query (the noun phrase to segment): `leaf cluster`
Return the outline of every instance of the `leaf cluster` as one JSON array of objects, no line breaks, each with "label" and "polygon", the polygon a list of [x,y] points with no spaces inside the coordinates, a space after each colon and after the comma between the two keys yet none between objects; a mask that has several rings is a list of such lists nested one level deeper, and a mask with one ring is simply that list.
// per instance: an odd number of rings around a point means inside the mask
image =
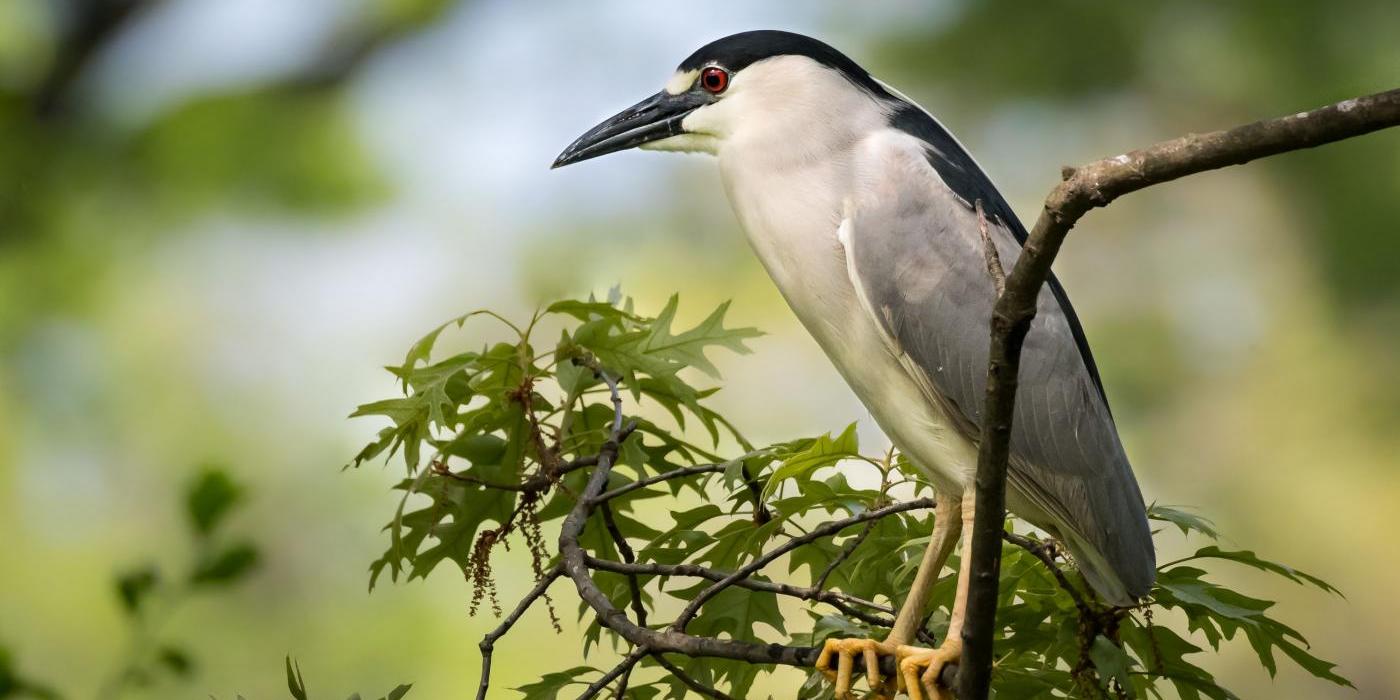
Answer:
[{"label": "leaf cluster", "polygon": [[[639,624],[659,629],[651,613],[685,607],[720,579],[799,537],[803,544],[744,581],[711,594],[692,618],[671,623],[691,635],[772,644],[818,645],[829,636],[882,638],[913,578],[934,523],[931,511],[912,510],[878,518],[827,537],[806,538],[814,528],[893,503],[933,495],[933,486],[897,452],[871,455],[861,450],[854,423],[840,431],[756,448],[707,404],[719,375],[707,352],[719,347],[744,353],[757,330],[726,328],[724,304],[695,325],[678,330],[674,297],[654,316],[645,316],[614,292],[610,299],[556,302],[519,326],[488,311],[473,312],[436,329],[412,346],[401,365],[388,368],[400,384],[401,395],[361,406],[355,415],[377,415],[389,423],[353,462],[400,455],[407,470],[385,553],[369,567],[371,588],[380,576],[418,578],[448,561],[473,583],[472,610],[487,599],[501,613],[490,569],[490,551],[513,540],[525,542],[539,580],[557,564],[540,533],[570,512],[607,438],[615,409],[626,411],[636,430],[622,442],[599,509],[588,520],[578,543],[596,561],[626,563],[645,573],[592,570],[592,580],[618,610],[632,610]],[[1240,637],[1258,654],[1261,667],[1273,675],[1279,655],[1320,678],[1349,686],[1331,664],[1312,654],[1301,634],[1272,615],[1271,604],[1213,581],[1206,564],[1242,565],[1335,594],[1324,581],[1248,552],[1223,549],[1211,522],[1186,510],[1154,506],[1150,516],[1188,536],[1210,540],[1190,557],[1162,565],[1152,594],[1137,608],[1113,608],[1097,601],[1061,547],[1020,520],[1008,520],[1008,538],[1020,545],[1003,547],[995,689],[1006,697],[1163,697],[1168,688],[1180,698],[1234,698],[1201,664],[1210,651]],[[696,686],[746,698],[769,668],[732,660],[641,656],[636,669],[607,676],[631,698],[683,697]],[[518,688],[528,699],[554,698],[573,686],[590,696],[607,670],[594,664],[628,651],[629,643],[591,617],[591,607],[579,601],[583,663]],[[436,359],[442,333],[475,318],[493,319],[508,331],[509,340]],[[943,637],[954,594],[956,557],[934,593],[919,639],[930,645]],[[829,696],[829,686],[815,673],[800,697]],[[554,346],[539,350],[533,341],[546,325],[558,328]],[[621,409],[603,385],[606,378],[619,382]]]}]

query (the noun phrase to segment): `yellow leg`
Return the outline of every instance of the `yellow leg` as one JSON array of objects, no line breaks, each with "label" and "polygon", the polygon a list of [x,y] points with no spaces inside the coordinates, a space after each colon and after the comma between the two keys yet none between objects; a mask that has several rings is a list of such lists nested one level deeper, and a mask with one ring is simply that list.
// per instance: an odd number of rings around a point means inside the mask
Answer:
[{"label": "yellow leg", "polygon": [[[826,640],[814,667],[832,680],[837,700],[853,697],[851,690],[852,675],[857,657],[863,660],[866,679],[874,697],[881,698],[893,695],[895,686],[900,682],[883,683],[879,671],[879,655],[884,654],[899,657],[897,650],[901,648],[916,649],[905,646],[914,639],[916,630],[922,622],[930,593],[953,547],[957,541],[965,519],[959,517],[960,498],[937,493],[934,530],[909,593],[899,611],[893,629],[884,641],[854,638]],[[836,660],[836,669],[831,668],[833,656]]]},{"label": "yellow leg", "polygon": [[975,514],[975,501],[973,487],[969,486],[962,498],[961,518],[963,526],[960,563],[954,604],[945,638],[937,649],[929,649],[906,645],[896,647],[895,654],[898,662],[899,684],[913,700],[952,700],[953,694],[939,685],[938,678],[946,664],[959,660],[962,652],[961,628],[963,624],[970,581],[971,542],[972,524]]}]

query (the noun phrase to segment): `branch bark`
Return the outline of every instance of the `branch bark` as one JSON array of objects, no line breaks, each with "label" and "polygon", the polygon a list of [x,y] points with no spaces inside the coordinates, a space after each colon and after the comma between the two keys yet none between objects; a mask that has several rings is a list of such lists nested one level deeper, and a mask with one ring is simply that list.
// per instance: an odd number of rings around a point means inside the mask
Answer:
[{"label": "branch bark", "polygon": [[1005,518],[1005,480],[1021,350],[1035,314],[1036,299],[1050,272],[1052,263],[1071,228],[1088,210],[1105,206],[1125,194],[1190,175],[1282,153],[1309,148],[1400,125],[1400,93],[1399,89],[1343,101],[1319,109],[1205,134],[1192,134],[1064,171],[1063,181],[1050,193],[993,309],[983,433],[979,448],[976,484],[977,508],[973,528],[972,577],[963,632],[964,648],[957,692],[962,700],[987,699],[990,687],[1002,532]]}]

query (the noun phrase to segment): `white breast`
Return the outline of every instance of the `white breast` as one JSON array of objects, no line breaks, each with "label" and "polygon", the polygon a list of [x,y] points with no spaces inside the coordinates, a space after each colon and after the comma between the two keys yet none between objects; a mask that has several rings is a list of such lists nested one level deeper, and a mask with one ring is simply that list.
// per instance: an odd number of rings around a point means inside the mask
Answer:
[{"label": "white breast", "polygon": [[[885,149],[853,141],[818,159],[775,159],[765,152],[725,148],[720,151],[720,166],[728,196],[755,252],[797,317],[811,333],[893,443],[943,488],[960,489],[970,482],[975,470],[977,448],[954,429],[950,421],[915,382],[861,299],[849,273],[841,233],[845,206],[857,186],[853,173],[870,171]],[[870,138],[889,138],[887,133]]]}]

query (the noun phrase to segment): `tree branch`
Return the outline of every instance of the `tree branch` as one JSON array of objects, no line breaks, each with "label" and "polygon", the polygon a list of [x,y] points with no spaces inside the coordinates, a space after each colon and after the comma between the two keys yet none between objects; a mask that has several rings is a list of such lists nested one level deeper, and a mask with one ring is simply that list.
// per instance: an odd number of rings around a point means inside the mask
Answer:
[{"label": "tree branch", "polygon": [[703,464],[668,471],[621,486],[601,494],[592,500],[596,503],[603,503],[636,490],[668,480],[697,474],[723,472],[725,467],[721,464]]},{"label": "tree branch", "polygon": [[[847,594],[810,587],[801,587],[775,582],[744,578],[734,582],[734,586],[751,590],[767,592],[830,605],[847,615],[872,625],[888,628],[893,626],[893,618],[873,614],[861,609],[863,607],[890,615],[895,614],[891,608]],[[727,579],[731,574],[701,566],[683,564],[677,565],[621,563],[587,557],[587,566],[596,570],[633,575],[696,577],[718,582]]]},{"label": "tree branch", "polygon": [[[621,676],[629,674],[631,670],[641,658],[647,655],[647,651],[641,647],[636,647],[621,661],[611,670],[589,685],[579,697],[579,700],[588,700],[594,697],[611,682]],[[625,687],[621,690],[625,693]],[[622,698],[621,693],[617,697]]]},{"label": "tree branch", "polygon": [[701,684],[682,669],[671,662],[660,654],[653,654],[653,658],[665,669],[674,676],[682,681],[687,687],[700,694],[713,700],[734,700],[732,697],[716,689]]},{"label": "tree branch", "polygon": [[489,685],[494,643],[510,630],[523,614],[532,606],[535,601],[544,596],[549,586],[563,574],[562,565],[555,565],[537,582],[535,586],[517,605],[515,609],[494,629],[485,636],[479,644],[482,657],[482,670],[476,700],[485,700]]},{"label": "tree branch", "polygon": [[[624,562],[630,564],[635,563],[635,555],[616,523],[610,505],[605,501],[598,506],[607,530]],[[626,573],[631,607],[636,617],[637,626],[647,627],[647,615],[637,575],[633,573]],[[617,698],[624,698],[631,671],[630,665],[622,674],[616,694]]]},{"label": "tree branch", "polygon": [[1005,516],[1005,481],[1021,351],[1035,313],[1036,301],[1065,237],[1077,221],[1092,208],[1105,206],[1125,194],[1185,176],[1295,150],[1310,148],[1400,124],[1400,89],[1343,101],[1323,108],[1207,134],[1189,135],[1064,171],[1064,181],[1050,193],[993,309],[985,406],[976,480],[977,506],[973,528],[972,577],[963,632],[964,649],[958,688],[961,700],[984,700],[990,688],[1001,542]]}]

